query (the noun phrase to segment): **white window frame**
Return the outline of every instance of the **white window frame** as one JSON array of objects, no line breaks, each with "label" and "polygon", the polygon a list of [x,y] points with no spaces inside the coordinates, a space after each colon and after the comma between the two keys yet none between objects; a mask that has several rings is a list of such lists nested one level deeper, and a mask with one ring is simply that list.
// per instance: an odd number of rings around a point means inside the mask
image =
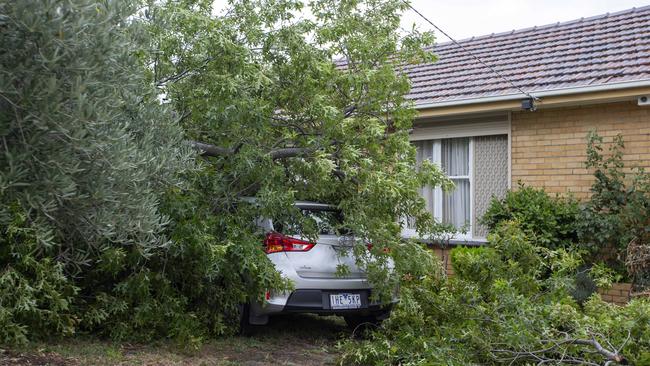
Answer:
[{"label": "white window frame", "polygon": [[[460,240],[472,240],[472,229],[474,224],[474,170],[473,137],[469,137],[468,150],[468,175],[458,176],[449,176],[449,179],[465,179],[469,180],[470,190],[470,221],[466,233],[458,232],[454,234],[453,239]],[[434,202],[432,215],[436,221],[443,222],[443,197],[444,193],[440,187],[434,187],[433,202]],[[436,139],[432,140],[432,153],[431,162],[435,164],[442,170],[442,156],[441,152],[442,140],[447,139],[455,139],[453,138],[445,138],[443,139]],[[417,237],[416,229],[411,229],[407,227],[403,230],[403,236],[410,237]]]},{"label": "white window frame", "polygon": [[[474,219],[474,142],[474,138],[469,136],[468,150],[468,175],[464,176],[447,176],[451,179],[466,179],[469,181],[470,189],[470,207],[469,218],[470,218],[466,233],[458,232],[454,237],[455,239],[466,240],[472,239],[473,226],[475,225]],[[442,195],[444,194],[440,188],[435,188],[440,191],[440,195],[441,199],[438,201],[434,201],[434,206],[438,206],[437,211],[438,215],[433,217],[440,222],[443,222],[443,204]],[[440,167],[442,167],[441,155],[438,161],[433,162]],[[441,146],[442,139],[438,139],[439,143]]]},{"label": "white window frame", "polygon": [[[433,140],[433,146],[432,161],[441,167],[441,140],[453,138],[469,138],[469,169],[470,191],[470,223],[466,233],[456,233],[450,240],[455,241],[485,242],[485,238],[473,237],[473,228],[475,224],[474,201],[475,192],[474,175],[474,137],[497,135],[507,135],[508,147],[508,189],[511,189],[511,112],[498,115],[488,115],[485,119],[480,115],[465,119],[461,118],[445,120],[437,120],[429,125],[415,128],[409,139],[413,142],[427,140]],[[438,221],[442,223],[442,201],[443,193],[441,187],[435,187],[434,192],[434,204],[432,216]],[[420,238],[415,229],[409,229],[405,218],[402,222],[402,236],[406,238]]]}]

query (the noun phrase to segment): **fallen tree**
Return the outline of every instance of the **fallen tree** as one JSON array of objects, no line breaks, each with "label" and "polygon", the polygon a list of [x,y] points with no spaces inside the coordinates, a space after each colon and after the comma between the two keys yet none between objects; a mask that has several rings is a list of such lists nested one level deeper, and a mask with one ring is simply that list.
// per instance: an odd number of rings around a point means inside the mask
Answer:
[{"label": "fallen tree", "polygon": [[490,245],[482,248],[454,248],[451,259],[455,275],[447,280],[435,266],[419,272],[411,272],[403,283],[401,303],[390,318],[380,328],[371,330],[364,341],[350,340],[339,344],[343,353],[341,364],[360,364],[424,365],[435,364],[458,365],[476,364],[487,365],[557,365],[564,364],[587,365],[648,365],[650,358],[650,300],[636,299],[623,307],[603,302],[596,293],[581,306],[570,295],[574,280],[574,273],[581,264],[580,254],[562,249],[546,249],[525,233],[516,222],[505,222],[489,237]]}]

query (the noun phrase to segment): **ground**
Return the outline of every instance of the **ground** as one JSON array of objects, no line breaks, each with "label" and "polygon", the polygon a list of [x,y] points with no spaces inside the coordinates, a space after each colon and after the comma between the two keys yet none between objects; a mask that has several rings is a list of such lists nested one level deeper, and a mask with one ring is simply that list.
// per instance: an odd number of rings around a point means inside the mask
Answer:
[{"label": "ground", "polygon": [[210,341],[197,351],[188,353],[179,349],[170,342],[158,342],[144,345],[140,344],[118,343],[86,338],[77,338],[52,342],[34,343],[20,349],[0,350],[0,365],[78,366],[83,365],[145,365],[149,366],[188,365],[207,365],[232,366],[236,365],[259,366],[275,365],[298,366],[334,365],[336,360],[334,345],[338,339],[351,336],[341,317],[320,317],[313,315],[288,315],[272,318],[268,326],[261,327],[250,337],[224,337]]}]

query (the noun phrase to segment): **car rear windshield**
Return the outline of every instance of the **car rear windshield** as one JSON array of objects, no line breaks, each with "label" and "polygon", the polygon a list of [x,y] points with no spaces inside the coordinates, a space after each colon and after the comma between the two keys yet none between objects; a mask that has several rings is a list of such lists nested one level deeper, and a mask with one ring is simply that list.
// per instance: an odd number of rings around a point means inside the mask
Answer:
[{"label": "car rear windshield", "polygon": [[339,210],[333,209],[311,208],[299,208],[302,215],[301,223],[297,222],[298,220],[285,219],[275,220],[273,224],[275,230],[288,235],[300,235],[304,233],[316,233],[320,235],[342,235],[347,234],[348,230],[343,227],[343,215]]}]

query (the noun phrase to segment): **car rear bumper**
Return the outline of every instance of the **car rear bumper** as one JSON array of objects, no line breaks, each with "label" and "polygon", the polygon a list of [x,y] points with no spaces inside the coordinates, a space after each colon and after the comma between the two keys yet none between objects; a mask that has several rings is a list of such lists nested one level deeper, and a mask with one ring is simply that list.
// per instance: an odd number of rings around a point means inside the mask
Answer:
[{"label": "car rear bumper", "polygon": [[[290,295],[282,312],[308,312],[341,314],[353,312],[355,313],[367,311],[368,312],[379,311],[388,305],[392,305],[392,303],[384,304],[374,302],[370,302],[370,295],[368,290],[357,291],[343,290],[296,290]],[[333,309],[330,303],[330,295],[344,292],[349,293],[359,293],[361,296],[361,307],[353,309]]]},{"label": "car rear bumper", "polygon": [[[252,304],[251,315],[251,323],[256,324],[265,324],[268,316],[277,314],[288,313],[309,313],[339,315],[355,314],[364,315],[383,312],[391,309],[398,301],[396,297],[392,301],[384,303],[374,302],[370,300],[370,289],[355,290],[345,289],[337,290],[299,289],[287,294],[277,295],[272,297],[263,304]],[[361,295],[361,307],[352,309],[333,309],[330,303],[330,295],[338,293],[353,293]]]},{"label": "car rear bumper", "polygon": [[[385,312],[393,307],[398,301],[397,288],[390,302],[380,303],[371,301],[371,286],[365,277],[357,278],[334,277],[330,278],[302,277],[296,272],[292,263],[290,263],[285,253],[275,253],[267,255],[281,273],[284,278],[291,280],[297,290],[291,292],[273,293],[262,303],[252,303],[249,320],[251,324],[261,325],[266,324],[270,315],[289,313],[308,313],[342,315],[354,314],[365,315]],[[361,294],[361,307],[353,309],[332,309],[330,302],[330,294]]]}]

